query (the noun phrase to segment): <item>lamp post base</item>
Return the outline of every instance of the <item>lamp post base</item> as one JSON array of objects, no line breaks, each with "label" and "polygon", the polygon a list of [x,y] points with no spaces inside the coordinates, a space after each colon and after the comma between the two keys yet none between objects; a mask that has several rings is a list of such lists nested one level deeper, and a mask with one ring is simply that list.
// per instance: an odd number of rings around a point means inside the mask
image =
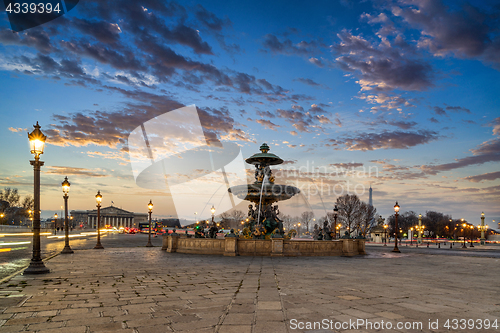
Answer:
[{"label": "lamp post base", "polygon": [[93,249],[104,249],[104,247],[100,244],[102,243],[97,243]]},{"label": "lamp post base", "polygon": [[393,252],[400,253],[400,249],[399,251],[398,247],[396,247],[391,251]]},{"label": "lamp post base", "polygon": [[42,260],[36,260],[38,261],[31,260],[29,267],[27,268],[23,271],[23,275],[26,274],[42,274],[49,273],[50,271],[44,264]]},{"label": "lamp post base", "polygon": [[63,250],[62,249],[61,254],[71,254],[75,252],[68,246],[65,246]]},{"label": "lamp post base", "polygon": [[146,246],[147,247],[153,247],[152,243],[150,242],[148,242]]}]

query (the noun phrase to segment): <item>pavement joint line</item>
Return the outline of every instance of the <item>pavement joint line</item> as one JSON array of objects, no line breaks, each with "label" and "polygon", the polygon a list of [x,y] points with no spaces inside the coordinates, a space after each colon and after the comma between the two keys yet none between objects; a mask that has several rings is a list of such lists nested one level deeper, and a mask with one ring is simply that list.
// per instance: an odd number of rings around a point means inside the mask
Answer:
[{"label": "pavement joint line", "polygon": [[234,294],[224,313],[220,317],[218,322],[215,327],[214,332],[214,333],[218,333],[226,317],[230,310],[243,283],[245,277],[248,273],[253,262],[255,258],[256,257],[253,257],[249,264],[245,273],[242,279],[239,284],[238,288]]},{"label": "pavement joint line", "polygon": [[255,332],[256,323],[257,319],[258,298],[260,287],[261,278],[262,274],[263,263],[264,257],[261,257],[260,265],[260,269],[259,274],[258,283],[256,295],[254,299],[254,314],[251,327],[251,331],[252,333]]},{"label": "pavement joint line", "polygon": [[290,328],[289,327],[286,323],[287,323],[287,319],[285,307],[284,303],[283,296],[280,290],[278,278],[276,271],[275,265],[272,256],[271,259],[273,270],[275,280],[279,297],[280,298],[281,310],[283,317],[283,318],[287,332],[290,332]]}]

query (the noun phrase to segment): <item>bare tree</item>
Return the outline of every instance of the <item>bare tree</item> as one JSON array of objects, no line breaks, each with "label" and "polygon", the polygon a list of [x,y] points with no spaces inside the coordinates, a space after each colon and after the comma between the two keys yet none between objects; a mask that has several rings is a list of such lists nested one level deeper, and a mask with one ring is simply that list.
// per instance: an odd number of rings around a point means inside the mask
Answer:
[{"label": "bare tree", "polygon": [[360,209],[361,210],[360,219],[358,220],[357,227],[358,231],[362,236],[366,237],[367,233],[369,233],[372,228],[376,223],[375,218],[376,213],[376,209],[371,205],[364,203],[366,202],[361,202]]},{"label": "bare tree", "polygon": [[5,201],[9,203],[10,207],[15,207],[19,206],[20,196],[17,189],[6,188],[5,187],[3,191],[0,190],[0,201]]},{"label": "bare tree", "polygon": [[314,216],[314,213],[311,211],[306,211],[301,214],[301,219],[303,223],[304,223],[306,228],[306,232],[310,231],[309,230],[309,225]]},{"label": "bare tree", "polygon": [[361,217],[361,202],[358,196],[354,194],[347,194],[342,196],[338,197],[336,202],[339,210],[338,220],[337,221],[343,224],[348,230],[349,234],[353,232],[357,223]]},{"label": "bare tree", "polygon": [[22,201],[22,207],[27,215],[28,217],[28,212],[29,210],[33,210],[34,205],[34,201],[32,196],[28,195]]},{"label": "bare tree", "polygon": [[241,210],[231,210],[233,211],[225,212],[219,215],[221,218],[221,226],[224,228],[234,228],[236,229],[241,227],[241,223],[244,219],[245,215]]},{"label": "bare tree", "polygon": [[284,215],[280,218],[282,219],[284,228],[288,231],[289,230],[293,229],[293,220],[292,216],[288,215]]}]

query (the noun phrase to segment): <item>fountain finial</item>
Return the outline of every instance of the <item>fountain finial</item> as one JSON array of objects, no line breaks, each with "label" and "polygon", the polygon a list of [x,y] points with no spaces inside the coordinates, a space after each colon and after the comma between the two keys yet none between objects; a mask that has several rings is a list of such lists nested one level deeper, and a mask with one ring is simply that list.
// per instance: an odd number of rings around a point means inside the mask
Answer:
[{"label": "fountain finial", "polygon": [[260,151],[263,153],[267,153],[270,149],[268,145],[266,144],[268,143],[263,143],[260,147]]}]

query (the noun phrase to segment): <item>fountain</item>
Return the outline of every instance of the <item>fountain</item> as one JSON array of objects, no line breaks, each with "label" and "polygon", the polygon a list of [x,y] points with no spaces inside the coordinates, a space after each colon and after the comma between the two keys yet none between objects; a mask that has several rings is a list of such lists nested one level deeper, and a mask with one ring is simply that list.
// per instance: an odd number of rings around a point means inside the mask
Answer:
[{"label": "fountain", "polygon": [[261,152],[253,155],[245,160],[247,163],[255,165],[255,182],[250,184],[234,186],[228,189],[229,192],[241,199],[252,202],[255,205],[249,205],[248,215],[245,226],[251,234],[252,238],[282,238],[284,235],[283,224],[278,216],[279,214],[278,206],[273,204],[279,201],[287,200],[301,191],[293,186],[276,184],[270,166],[282,164],[283,160],[279,157],[269,152],[270,148],[265,142],[260,147]]},{"label": "fountain", "polygon": [[269,153],[270,147],[265,143],[260,146],[260,152],[246,159],[247,163],[255,165],[255,181],[250,184],[239,185],[230,187],[228,191],[240,199],[251,202],[248,213],[243,234],[239,235],[232,232],[224,238],[197,238],[186,235],[171,234],[163,236],[163,245],[162,249],[170,253],[174,252],[196,254],[215,254],[229,256],[352,256],[365,254],[365,240],[345,238],[333,240],[329,237],[321,237],[322,240],[306,240],[285,238],[283,224],[279,216],[279,211],[276,202],[288,200],[300,192],[297,187],[286,185],[276,184],[270,166],[282,164],[283,160],[274,154]]}]

